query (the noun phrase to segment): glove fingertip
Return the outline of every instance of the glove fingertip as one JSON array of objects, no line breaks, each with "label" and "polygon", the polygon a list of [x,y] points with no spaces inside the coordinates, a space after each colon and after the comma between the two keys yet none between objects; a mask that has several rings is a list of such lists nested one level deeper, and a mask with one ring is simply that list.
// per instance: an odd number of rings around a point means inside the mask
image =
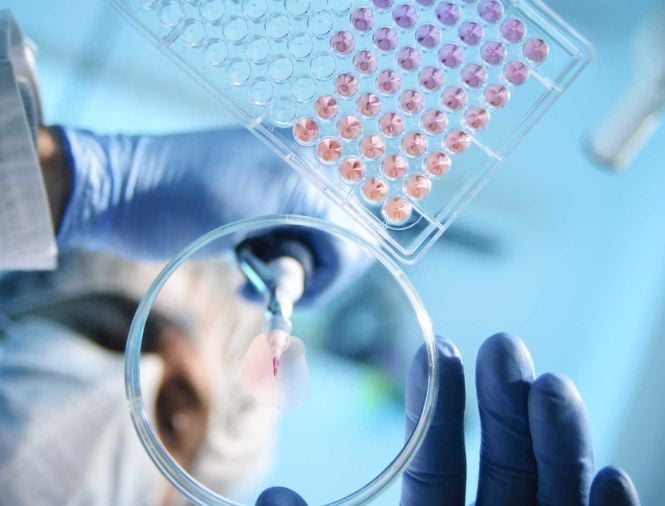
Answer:
[{"label": "glove fingertip", "polygon": [[272,487],[263,491],[258,498],[254,506],[307,506],[307,504],[302,497],[295,492],[285,487]]},{"label": "glove fingertip", "polygon": [[546,373],[534,380],[529,393],[529,415],[533,422],[543,421],[550,423],[557,417],[574,415],[586,418],[586,411],[582,398],[573,381],[564,375],[555,373]]},{"label": "glove fingertip", "polygon": [[[436,413],[447,410],[447,412],[458,411],[455,406],[461,403],[461,410],[463,411],[465,393],[463,367],[460,351],[450,339],[436,336],[436,350],[438,355],[439,369],[439,387],[446,390],[447,406],[437,405]],[[423,343],[416,353],[411,366],[406,391],[406,410],[408,416],[417,418],[421,411],[427,387],[427,381],[429,365],[427,347]]]},{"label": "glove fingertip", "polygon": [[599,471],[593,481],[591,488],[589,506],[639,506],[640,502],[638,493],[630,477],[620,468],[613,466],[608,466]]},{"label": "glove fingertip", "polygon": [[535,374],[535,367],[531,356],[525,344],[520,338],[507,333],[497,333],[485,340],[479,350],[476,363],[476,372],[477,386],[486,388],[490,394],[496,386],[510,384],[519,381],[533,381]]}]

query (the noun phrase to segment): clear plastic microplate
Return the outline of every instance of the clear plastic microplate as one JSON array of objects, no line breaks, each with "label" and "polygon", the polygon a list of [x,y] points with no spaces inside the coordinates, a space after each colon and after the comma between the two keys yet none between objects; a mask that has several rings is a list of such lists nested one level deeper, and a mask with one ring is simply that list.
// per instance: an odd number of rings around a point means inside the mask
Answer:
[{"label": "clear plastic microplate", "polygon": [[405,262],[415,261],[446,229],[538,119],[565,90],[589,61],[591,50],[587,42],[539,0],[111,0],[114,5],[204,87],[235,113],[240,121],[379,239],[381,245]]}]

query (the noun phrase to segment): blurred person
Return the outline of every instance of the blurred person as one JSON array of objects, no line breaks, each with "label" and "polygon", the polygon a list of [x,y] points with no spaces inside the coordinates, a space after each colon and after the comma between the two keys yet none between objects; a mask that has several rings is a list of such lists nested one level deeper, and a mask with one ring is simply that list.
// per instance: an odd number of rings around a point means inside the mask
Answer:
[{"label": "blurred person", "polygon": [[[123,385],[125,342],[138,301],[162,266],[159,262],[137,263],[98,253],[73,252],[62,257],[58,271],[11,274],[0,281],[0,310],[5,314],[0,339],[0,504],[172,505],[183,501],[159,474],[142,447],[128,418]],[[188,263],[180,268],[165,286],[147,321],[143,344],[142,385],[146,407],[164,445],[178,463],[204,483],[226,494],[259,478],[270,462],[277,412],[262,406],[243,387],[237,366],[251,339],[263,328],[263,308],[238,296],[244,278],[232,262],[207,260]]]}]

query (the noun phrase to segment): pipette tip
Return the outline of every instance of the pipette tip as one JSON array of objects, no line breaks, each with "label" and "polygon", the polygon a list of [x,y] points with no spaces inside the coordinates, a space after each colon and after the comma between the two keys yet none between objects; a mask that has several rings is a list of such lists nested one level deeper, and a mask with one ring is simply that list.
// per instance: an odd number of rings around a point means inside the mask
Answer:
[{"label": "pipette tip", "polygon": [[272,360],[273,370],[273,374],[275,378],[277,375],[280,363],[280,362],[279,358],[275,357],[274,356]]}]

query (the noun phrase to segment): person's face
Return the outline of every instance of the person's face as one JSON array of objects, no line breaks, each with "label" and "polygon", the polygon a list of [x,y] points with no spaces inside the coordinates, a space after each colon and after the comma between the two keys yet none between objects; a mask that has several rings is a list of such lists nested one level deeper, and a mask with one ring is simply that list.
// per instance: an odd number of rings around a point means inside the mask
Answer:
[{"label": "person's face", "polygon": [[158,337],[159,346],[158,353],[164,362],[164,371],[155,406],[157,430],[162,441],[175,460],[186,469],[190,467],[205,438],[210,408],[210,389],[209,376],[205,362],[201,354],[177,327],[165,327]]}]

